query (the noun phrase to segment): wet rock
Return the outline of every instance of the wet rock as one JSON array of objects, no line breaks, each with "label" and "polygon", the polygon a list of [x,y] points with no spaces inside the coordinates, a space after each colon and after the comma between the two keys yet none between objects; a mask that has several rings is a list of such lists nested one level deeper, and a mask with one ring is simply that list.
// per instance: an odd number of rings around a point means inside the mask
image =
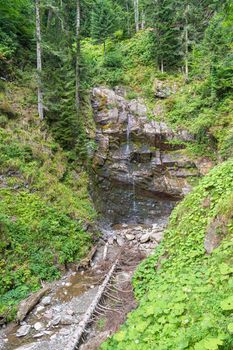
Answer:
[{"label": "wet rock", "polygon": [[70,315],[63,315],[61,318],[61,322],[59,322],[63,325],[70,325],[74,323],[74,318]]},{"label": "wet rock", "polygon": [[136,227],[134,227],[134,230],[137,231],[141,232],[142,231],[142,227],[140,226]]},{"label": "wet rock", "polygon": [[43,311],[45,308],[45,306],[41,305],[39,305],[36,310],[37,313]]},{"label": "wet rock", "polygon": [[140,241],[141,243],[145,243],[149,241],[150,239],[151,232],[150,234],[150,232],[145,234],[140,238]]},{"label": "wet rock", "polygon": [[115,237],[111,236],[112,237],[109,237],[108,241],[109,245],[113,245],[114,243]]},{"label": "wet rock", "polygon": [[40,338],[44,336],[44,333],[40,332],[42,333],[38,333],[33,336],[33,338]]},{"label": "wet rock", "polygon": [[117,243],[120,247],[124,246],[125,242],[123,238],[119,236],[117,238]]},{"label": "wet rock", "polygon": [[70,309],[68,309],[67,312],[68,315],[73,316],[74,315],[74,311]]},{"label": "wet rock", "polygon": [[57,315],[51,320],[50,325],[55,326],[56,326],[60,323],[61,319],[61,316],[59,315]]},{"label": "wet rock", "polygon": [[46,330],[42,333],[45,335],[51,335],[52,333],[52,331],[48,330]]},{"label": "wet rock", "polygon": [[31,330],[31,326],[29,325],[24,325],[20,327],[17,331],[16,336],[19,337],[23,337],[27,335],[30,331]]},{"label": "wet rock", "polygon": [[36,331],[40,331],[45,328],[44,324],[41,322],[36,322],[33,326]]},{"label": "wet rock", "polygon": [[73,283],[67,282],[65,284],[66,287],[70,287],[72,284]]},{"label": "wet rock", "polygon": [[135,239],[135,235],[131,234],[126,234],[125,236],[128,241],[131,241]]},{"label": "wet rock", "polygon": [[50,305],[52,300],[51,296],[48,296],[44,297],[41,301],[41,303],[45,306],[46,306]]},{"label": "wet rock", "polygon": [[47,310],[44,314],[43,317],[49,320],[53,318],[53,310],[49,309],[51,310]]},{"label": "wet rock", "polygon": [[156,232],[152,232],[150,235],[150,237],[152,241],[161,242],[163,238],[163,231],[160,231]]}]

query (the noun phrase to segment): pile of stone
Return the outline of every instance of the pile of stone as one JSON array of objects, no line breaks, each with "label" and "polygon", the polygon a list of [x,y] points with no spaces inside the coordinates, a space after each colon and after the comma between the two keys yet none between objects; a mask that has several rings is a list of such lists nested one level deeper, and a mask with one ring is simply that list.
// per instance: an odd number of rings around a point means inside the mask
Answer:
[{"label": "pile of stone", "polygon": [[108,244],[111,245],[117,244],[118,246],[122,247],[125,245],[132,247],[136,247],[144,252],[148,255],[152,253],[155,247],[159,245],[163,238],[164,229],[165,229],[166,224],[140,225],[128,225],[124,224],[122,225],[117,225],[117,227],[109,233]]}]

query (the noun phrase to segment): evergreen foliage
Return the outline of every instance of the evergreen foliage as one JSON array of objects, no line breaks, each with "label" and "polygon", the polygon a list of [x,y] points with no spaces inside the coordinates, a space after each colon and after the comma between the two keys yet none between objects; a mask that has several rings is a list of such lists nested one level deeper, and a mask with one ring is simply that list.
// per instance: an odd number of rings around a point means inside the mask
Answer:
[{"label": "evergreen foliage", "polygon": [[33,8],[31,4],[31,1],[27,0],[22,1],[20,0],[11,0],[7,1],[1,0],[0,3],[0,14],[1,18],[0,23],[0,76],[6,78],[7,76],[7,71],[11,71],[11,60],[15,61],[22,69],[27,63],[28,57],[33,57],[34,55],[28,50],[32,49],[33,30],[34,28],[32,19],[33,17]]},{"label": "evergreen foliage", "polygon": [[97,40],[97,42],[105,44],[104,45],[104,56],[105,54],[106,40],[111,36],[116,28],[116,18],[112,5],[109,1],[110,0],[96,0],[94,4],[94,6],[92,10],[91,25],[91,34],[93,39]]}]

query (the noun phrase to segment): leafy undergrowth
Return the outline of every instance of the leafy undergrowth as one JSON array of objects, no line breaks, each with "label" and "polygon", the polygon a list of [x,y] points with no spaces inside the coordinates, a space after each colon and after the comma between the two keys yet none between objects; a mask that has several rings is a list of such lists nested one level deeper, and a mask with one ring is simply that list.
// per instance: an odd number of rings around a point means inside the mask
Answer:
[{"label": "leafy undergrowth", "polygon": [[[179,350],[183,349],[198,350],[231,350],[233,346],[233,199],[233,161],[229,160],[213,169],[173,212],[163,243],[156,251],[154,255],[141,264],[136,273],[134,283],[136,295],[139,300],[139,307],[129,315],[126,323],[119,332],[102,345],[101,350]],[[221,243],[210,255],[206,254],[204,243],[207,232],[221,239]]]},{"label": "leafy undergrowth", "polygon": [[215,159],[218,154],[223,160],[229,159],[233,152],[233,97],[232,93],[220,99],[213,99],[210,95],[210,86],[207,80],[203,81],[195,81],[185,86],[175,95],[170,97],[164,104],[164,109],[166,112],[166,121],[175,128],[180,128],[181,126],[189,131],[195,138],[195,142],[189,145],[190,151],[194,154],[202,156],[208,156]]},{"label": "leafy undergrowth", "polygon": [[2,321],[14,318],[18,302],[40,287],[42,281],[50,281],[59,277],[65,266],[80,259],[86,254],[92,243],[92,237],[85,229],[86,225],[94,220],[95,214],[87,191],[88,179],[78,163],[69,164],[67,156],[50,135],[45,126],[38,121],[36,109],[32,103],[32,95],[31,90],[10,85],[7,92],[1,94],[0,161],[0,314]]}]

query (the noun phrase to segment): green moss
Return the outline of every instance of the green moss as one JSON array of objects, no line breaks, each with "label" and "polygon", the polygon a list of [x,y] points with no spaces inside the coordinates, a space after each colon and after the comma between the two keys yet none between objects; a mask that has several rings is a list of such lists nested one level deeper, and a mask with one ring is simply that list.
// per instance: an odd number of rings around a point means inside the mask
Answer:
[{"label": "green moss", "polygon": [[[231,330],[232,317],[233,275],[232,265],[233,261],[233,217],[232,213],[233,201],[233,161],[230,160],[212,170],[210,174],[204,178],[191,194],[173,211],[162,245],[156,250],[155,254],[142,263],[135,274],[134,281],[136,295],[139,301],[139,307],[129,315],[126,323],[118,333],[101,346],[103,350],[129,350],[171,350],[188,349],[192,350],[217,349],[231,350],[233,345]],[[221,224],[215,234],[221,234],[223,238],[219,247],[215,249],[211,255],[207,255],[204,248],[204,239],[208,229],[217,218],[221,220]],[[208,198],[208,205],[204,204]]]}]

